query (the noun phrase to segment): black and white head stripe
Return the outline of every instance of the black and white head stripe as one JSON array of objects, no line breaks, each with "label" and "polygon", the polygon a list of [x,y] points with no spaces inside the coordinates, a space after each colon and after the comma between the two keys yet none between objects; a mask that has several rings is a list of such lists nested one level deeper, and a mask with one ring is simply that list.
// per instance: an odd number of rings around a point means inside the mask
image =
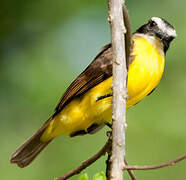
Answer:
[{"label": "black and white head stripe", "polygon": [[162,18],[158,17],[152,17],[148,22],[148,23],[141,26],[135,33],[141,36],[152,39],[153,38],[158,38],[162,41],[163,45],[163,49],[165,53],[168,49],[171,42],[176,36],[176,32],[173,26],[167,22],[167,21]]},{"label": "black and white head stripe", "polygon": [[158,17],[152,17],[150,20],[156,23],[158,27],[162,32],[168,36],[176,38],[174,37],[178,36],[176,34],[176,32],[173,26],[163,19]]}]

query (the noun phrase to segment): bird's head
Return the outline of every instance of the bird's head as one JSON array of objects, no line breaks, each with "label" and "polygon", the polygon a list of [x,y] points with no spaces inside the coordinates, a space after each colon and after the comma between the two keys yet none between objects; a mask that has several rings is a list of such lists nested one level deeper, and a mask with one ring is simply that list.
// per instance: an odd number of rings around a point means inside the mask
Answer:
[{"label": "bird's head", "polygon": [[177,36],[174,27],[172,25],[162,18],[158,17],[153,17],[147,22],[149,23],[145,24],[139,28],[136,32],[136,33],[140,33],[151,36],[154,36],[160,39],[163,42],[164,48],[165,53],[169,47],[171,41]]}]

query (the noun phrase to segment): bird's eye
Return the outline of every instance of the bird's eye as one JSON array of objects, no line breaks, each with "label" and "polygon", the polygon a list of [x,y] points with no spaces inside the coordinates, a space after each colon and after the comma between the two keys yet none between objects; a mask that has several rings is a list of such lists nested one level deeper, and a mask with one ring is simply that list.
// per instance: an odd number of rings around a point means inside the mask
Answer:
[{"label": "bird's eye", "polygon": [[150,27],[152,27],[156,26],[156,23],[153,21],[148,22],[150,23]]}]

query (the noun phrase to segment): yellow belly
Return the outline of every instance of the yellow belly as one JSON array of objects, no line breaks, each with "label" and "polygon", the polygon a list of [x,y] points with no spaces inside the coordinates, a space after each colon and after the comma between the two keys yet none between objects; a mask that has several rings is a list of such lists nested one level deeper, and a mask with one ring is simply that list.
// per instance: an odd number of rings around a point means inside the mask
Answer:
[{"label": "yellow belly", "polygon": [[[77,131],[81,130],[85,130],[93,124],[102,124],[105,122],[110,122],[112,113],[112,98],[110,97],[102,99],[103,100],[96,101],[98,97],[111,93],[112,76],[88,91],[80,97],[76,98],[66,105],[61,112],[57,114],[48,127],[41,138],[42,141],[46,141],[60,135],[69,135]],[[150,93],[158,84],[162,76],[164,68],[164,56],[151,44],[144,38],[134,37],[134,47],[133,52],[134,58],[133,62],[129,65],[128,78],[128,82],[127,86],[128,90],[129,98],[127,101],[127,108],[131,107],[137,103]]]}]

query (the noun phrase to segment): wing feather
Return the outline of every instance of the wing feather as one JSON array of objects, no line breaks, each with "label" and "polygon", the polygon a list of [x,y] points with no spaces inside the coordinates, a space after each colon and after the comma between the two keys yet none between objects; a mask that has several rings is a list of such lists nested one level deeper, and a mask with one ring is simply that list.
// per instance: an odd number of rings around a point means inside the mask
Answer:
[{"label": "wing feather", "polygon": [[84,93],[90,89],[91,88],[95,86],[109,77],[112,76],[112,51],[111,44],[106,45],[104,48],[96,57],[88,67],[75,79],[67,89],[65,93],[64,93],[57,106],[55,109],[55,114],[61,111],[63,107],[67,104],[74,98]]}]

